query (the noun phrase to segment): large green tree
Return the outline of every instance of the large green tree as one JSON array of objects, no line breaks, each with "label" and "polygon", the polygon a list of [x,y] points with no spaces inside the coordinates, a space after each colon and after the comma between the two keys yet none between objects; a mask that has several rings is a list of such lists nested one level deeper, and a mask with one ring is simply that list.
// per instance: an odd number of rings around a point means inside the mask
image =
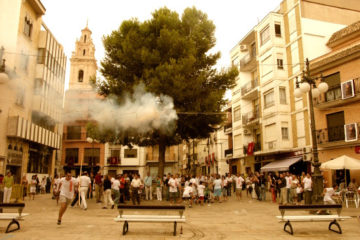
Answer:
[{"label": "large green tree", "polygon": [[106,55],[101,64],[101,72],[105,79],[97,82],[98,93],[106,97],[115,95],[120,105],[125,94],[134,91],[134,86],[143,83],[147,91],[159,96],[163,94],[173,98],[175,108],[178,113],[178,119],[175,124],[172,131],[155,130],[146,134],[136,132],[136,129],[123,129],[118,136],[111,136],[110,131],[105,131],[106,141],[114,139],[123,144],[159,145],[159,168],[158,173],[161,177],[164,171],[165,155],[166,146],[174,145],[180,141],[195,138],[206,138],[215,129],[211,126],[223,123],[223,115],[219,114],[225,103],[223,98],[226,90],[234,86],[235,78],[238,73],[236,68],[218,71],[214,67],[221,54],[209,52],[215,45],[215,25],[208,18],[206,14],[193,7],[185,9],[181,17],[177,13],[166,8],[162,8],[153,12],[151,19],[143,22],[133,19],[122,22],[121,26],[103,39]]}]

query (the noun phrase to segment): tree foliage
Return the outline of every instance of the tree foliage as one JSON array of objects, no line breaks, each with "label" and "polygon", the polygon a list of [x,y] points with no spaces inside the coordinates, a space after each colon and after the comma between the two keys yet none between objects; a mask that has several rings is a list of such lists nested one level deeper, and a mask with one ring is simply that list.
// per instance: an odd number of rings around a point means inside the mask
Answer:
[{"label": "tree foliage", "polygon": [[[214,67],[221,53],[210,53],[216,42],[215,35],[215,25],[208,18],[206,14],[193,7],[185,9],[181,17],[177,13],[166,8],[159,9],[153,12],[151,20],[141,22],[136,19],[132,19],[122,22],[121,26],[103,39],[106,55],[101,64],[101,72],[105,79],[96,83],[98,91],[102,96],[116,96],[120,105],[125,94],[132,92],[135,86],[141,83],[145,84],[146,90],[157,95],[164,94],[173,98],[175,107],[179,117],[173,132],[169,133],[154,131],[145,136],[137,134],[135,129],[127,129],[118,136],[113,136],[116,141],[125,144],[153,145],[159,144],[161,154],[161,149],[174,144],[180,140],[208,137],[210,132],[215,131],[211,126],[222,123],[224,117],[220,114],[181,114],[188,112],[203,113],[207,112],[220,113],[225,103],[223,98],[225,91],[233,86],[237,72],[236,67],[218,72]],[[159,155],[160,168],[164,160],[164,156]],[[106,131],[107,139],[111,138]],[[163,169],[159,169],[159,174],[163,172]]]}]

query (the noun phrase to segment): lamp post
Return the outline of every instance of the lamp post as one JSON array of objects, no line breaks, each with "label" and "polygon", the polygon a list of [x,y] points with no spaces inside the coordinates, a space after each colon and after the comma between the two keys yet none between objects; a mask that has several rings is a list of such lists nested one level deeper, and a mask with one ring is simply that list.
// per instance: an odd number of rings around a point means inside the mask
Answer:
[{"label": "lamp post", "polygon": [[90,171],[90,174],[93,173],[93,164],[94,160],[93,162],[94,158],[94,144],[95,140],[93,138],[89,137],[85,140],[87,140],[87,142],[92,144],[92,154],[89,160],[88,166],[89,165],[91,169]]},{"label": "lamp post", "polygon": [[[313,98],[317,98],[322,93],[327,92],[328,88],[327,83],[322,81],[322,77],[318,78],[311,77],[310,73],[309,62],[306,58],[306,70],[303,70],[302,78],[300,82],[296,77],[296,88],[294,94],[296,98],[300,98],[305,93],[309,93],[309,107],[310,117],[311,123],[310,123],[312,139],[313,159],[312,164],[314,168],[314,172],[312,176],[313,195],[312,196],[313,203],[317,204],[322,203],[323,183],[323,177],[321,173],[320,168],[321,163],[319,161],[318,156],[318,152],[316,136],[315,123],[313,102]],[[321,83],[316,87],[316,79],[321,79]]]}]

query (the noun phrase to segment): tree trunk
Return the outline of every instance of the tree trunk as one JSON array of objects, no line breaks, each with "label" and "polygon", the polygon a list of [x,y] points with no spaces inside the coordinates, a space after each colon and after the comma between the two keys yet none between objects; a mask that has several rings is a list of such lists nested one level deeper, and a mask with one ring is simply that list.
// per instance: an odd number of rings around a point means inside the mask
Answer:
[{"label": "tree trunk", "polygon": [[166,141],[164,137],[160,137],[159,145],[159,149],[158,166],[158,175],[162,180],[162,178],[164,174],[165,157],[166,145]]}]

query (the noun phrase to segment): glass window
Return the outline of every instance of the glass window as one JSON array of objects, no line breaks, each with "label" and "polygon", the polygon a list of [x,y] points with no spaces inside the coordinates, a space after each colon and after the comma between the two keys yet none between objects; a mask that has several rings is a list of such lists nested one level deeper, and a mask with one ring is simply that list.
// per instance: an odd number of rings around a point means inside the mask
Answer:
[{"label": "glass window", "polygon": [[281,87],[279,88],[280,104],[287,104],[286,97],[286,89],[285,87]]},{"label": "glass window", "polygon": [[283,59],[277,59],[277,68],[280,69],[284,69],[283,64]]},{"label": "glass window", "polygon": [[124,152],[124,158],[137,158],[137,149],[125,149]]},{"label": "glass window", "polygon": [[281,37],[281,26],[278,22],[276,25],[275,23],[275,36],[277,37]]},{"label": "glass window", "polygon": [[288,128],[287,127],[283,127],[281,128],[282,138],[284,140],[288,140],[289,138],[288,132]]},{"label": "glass window", "polygon": [[40,64],[45,64],[45,52],[46,54],[45,48],[39,48],[38,50],[37,63]]},{"label": "glass window", "polygon": [[344,126],[345,122],[344,117],[344,111],[340,111],[342,112],[338,112],[326,115],[327,122],[327,126],[328,138],[329,142],[334,141],[340,141],[345,139],[344,130]]},{"label": "glass window", "polygon": [[96,165],[96,164],[100,163],[100,148],[85,148],[84,151],[84,163],[90,165]]},{"label": "glass window", "polygon": [[84,75],[84,71],[83,70],[79,70],[78,77],[78,82],[83,82]]},{"label": "glass window", "polygon": [[239,121],[241,118],[241,109],[239,105],[238,107],[234,108],[234,121]]},{"label": "glass window", "polygon": [[67,134],[66,139],[70,140],[81,139],[81,126],[67,126]]},{"label": "glass window", "polygon": [[31,37],[32,30],[33,26],[32,22],[29,17],[26,16],[24,20],[25,20],[24,23],[24,31],[23,29],[24,34],[28,37]]},{"label": "glass window", "polygon": [[270,40],[270,29],[269,25],[265,27],[260,33],[260,37],[261,45],[264,45],[266,42]]},{"label": "glass window", "polygon": [[69,165],[76,163],[78,163],[78,155],[79,149],[77,148],[68,148],[66,149],[65,150],[65,163],[67,164],[71,164]]},{"label": "glass window", "polygon": [[275,104],[274,99],[274,93],[273,89],[271,90],[270,90],[264,94],[264,108],[267,108],[273,106]]}]

